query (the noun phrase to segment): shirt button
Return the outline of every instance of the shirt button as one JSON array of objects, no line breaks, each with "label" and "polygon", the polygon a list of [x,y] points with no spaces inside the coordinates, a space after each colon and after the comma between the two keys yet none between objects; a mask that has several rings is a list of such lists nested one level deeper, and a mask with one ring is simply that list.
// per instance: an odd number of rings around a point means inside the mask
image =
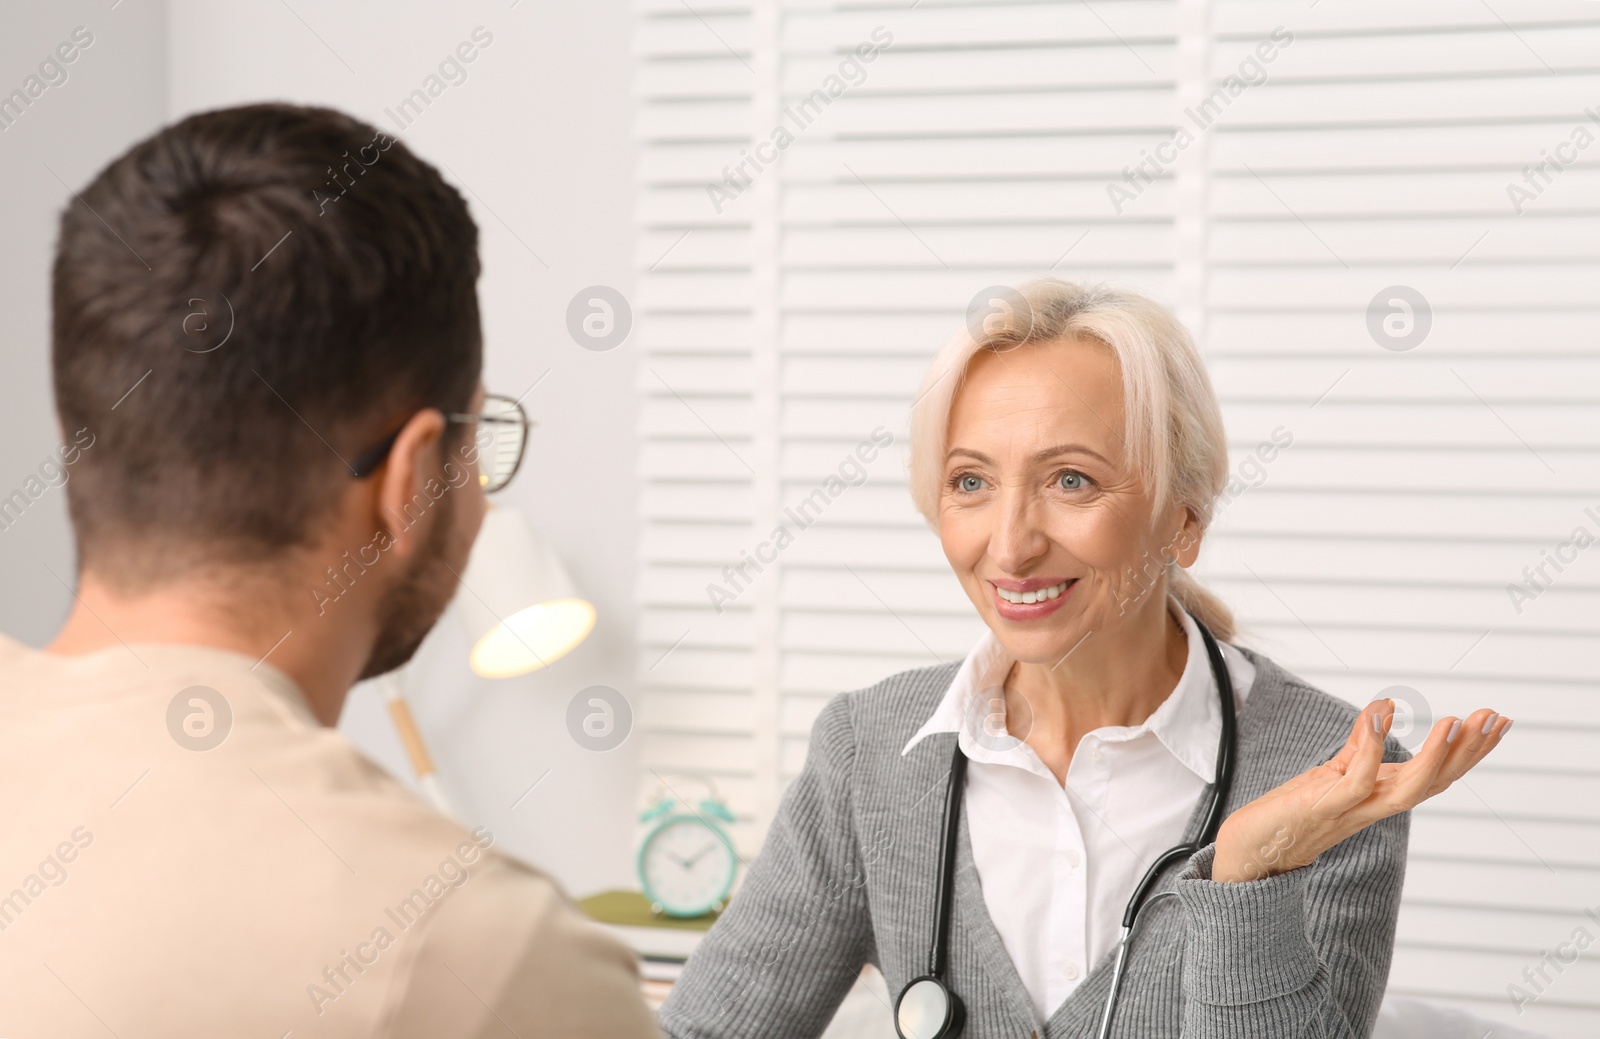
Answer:
[{"label": "shirt button", "polygon": [[1090,755],[1092,761],[1099,762],[1102,760],[1103,756],[1101,749],[1097,746],[1095,746],[1090,748]]},{"label": "shirt button", "polygon": [[1065,853],[1065,861],[1070,868],[1076,868],[1080,863],[1080,854],[1075,850],[1068,849]]},{"label": "shirt button", "polygon": [[1069,963],[1064,966],[1063,973],[1068,980],[1077,980],[1080,974],[1080,967],[1075,963]]}]

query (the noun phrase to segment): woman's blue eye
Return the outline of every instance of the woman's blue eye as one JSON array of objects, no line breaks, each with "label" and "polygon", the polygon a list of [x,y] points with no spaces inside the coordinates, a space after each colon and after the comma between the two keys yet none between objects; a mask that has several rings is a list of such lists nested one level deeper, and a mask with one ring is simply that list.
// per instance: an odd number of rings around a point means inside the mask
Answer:
[{"label": "woman's blue eye", "polygon": [[1086,479],[1082,474],[1069,471],[1065,471],[1060,474],[1059,481],[1061,489],[1068,490],[1074,490],[1083,488],[1086,483]]},{"label": "woman's blue eye", "polygon": [[960,477],[958,483],[959,489],[967,493],[975,493],[982,488],[982,482],[978,477],[969,474]]}]

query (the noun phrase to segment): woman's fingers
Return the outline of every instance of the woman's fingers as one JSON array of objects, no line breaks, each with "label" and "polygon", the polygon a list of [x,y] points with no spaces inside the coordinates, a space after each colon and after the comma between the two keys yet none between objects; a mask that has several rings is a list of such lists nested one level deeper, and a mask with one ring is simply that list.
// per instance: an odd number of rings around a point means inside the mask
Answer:
[{"label": "woman's fingers", "polygon": [[1449,751],[1433,783],[1425,796],[1431,797],[1447,788],[1484,758],[1501,741],[1512,720],[1503,718],[1490,709],[1481,709],[1460,720],[1460,725],[1449,745]]},{"label": "woman's fingers", "polygon": [[1362,709],[1353,724],[1349,738],[1338,754],[1326,763],[1345,774],[1363,752],[1371,753],[1371,737],[1376,737],[1380,748],[1393,716],[1394,709],[1392,700],[1384,699],[1371,702]]},{"label": "woman's fingers", "polygon": [[1368,704],[1358,715],[1346,744],[1328,764],[1343,775],[1320,796],[1312,808],[1312,812],[1338,818],[1369,798],[1377,782],[1384,752],[1384,741],[1393,718],[1394,701],[1385,699]]},{"label": "woman's fingers", "polygon": [[[1497,746],[1511,722],[1485,707],[1462,719],[1448,717],[1436,723],[1410,761],[1378,767],[1374,781],[1365,784],[1351,783],[1328,801],[1342,804],[1364,789],[1368,795],[1344,809],[1360,827],[1413,807],[1447,789]],[[1362,722],[1368,711],[1364,710],[1340,759],[1346,760],[1353,774],[1359,774],[1371,759],[1372,747],[1359,739]],[[1392,720],[1392,702],[1378,701],[1390,705],[1386,713],[1380,706],[1373,715]],[[1381,749],[1376,753],[1381,762]]]},{"label": "woman's fingers", "polygon": [[[1445,718],[1435,725],[1413,758],[1403,763],[1383,763],[1385,743],[1396,710],[1393,701],[1381,699],[1360,710],[1346,743],[1336,756],[1264,794],[1229,817],[1218,836],[1213,871],[1217,879],[1249,880],[1313,862],[1319,854],[1374,822],[1409,809],[1450,786],[1499,744],[1511,722],[1484,708],[1463,719]],[[1270,870],[1262,856],[1261,847],[1271,850]]]},{"label": "woman's fingers", "polygon": [[1456,719],[1446,718],[1435,724],[1422,745],[1410,760],[1394,766],[1384,790],[1381,805],[1373,806],[1383,811],[1379,818],[1409,809],[1449,785],[1437,786],[1441,774],[1452,754],[1456,736],[1462,726]]},{"label": "woman's fingers", "polygon": [[1411,760],[1393,768],[1376,803],[1370,806],[1379,818],[1412,808],[1446,789],[1484,758],[1499,742],[1510,722],[1489,709],[1481,709],[1462,719],[1446,718],[1435,724],[1424,743]]}]

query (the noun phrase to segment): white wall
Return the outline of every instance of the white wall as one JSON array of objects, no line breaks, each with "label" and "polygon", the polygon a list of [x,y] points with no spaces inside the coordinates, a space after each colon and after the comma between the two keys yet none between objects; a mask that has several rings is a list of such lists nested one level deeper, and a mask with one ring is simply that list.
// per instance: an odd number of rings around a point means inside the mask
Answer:
[{"label": "white wall", "polygon": [[[81,185],[108,161],[159,126],[165,114],[165,10],[160,4],[127,3],[110,10],[106,3],[69,2],[8,5],[0,31],[0,95],[10,95],[80,26],[93,38],[65,67],[67,79],[46,89],[16,122],[0,134],[0,224],[4,245],[0,255],[0,497],[16,491],[58,444],[49,372],[49,269],[59,213],[72,197],[65,185]],[[34,645],[48,640],[65,615],[71,592],[51,572],[70,582],[74,560],[63,491],[51,487],[0,533],[0,630]]]}]

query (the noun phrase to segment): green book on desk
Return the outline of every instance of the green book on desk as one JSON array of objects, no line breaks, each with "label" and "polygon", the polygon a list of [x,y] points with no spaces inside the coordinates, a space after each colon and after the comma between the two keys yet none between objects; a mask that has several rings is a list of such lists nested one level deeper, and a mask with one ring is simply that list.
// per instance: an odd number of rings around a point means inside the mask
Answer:
[{"label": "green book on desk", "polygon": [[588,916],[616,934],[646,960],[684,962],[702,937],[720,915],[720,910],[691,918],[679,918],[653,912],[647,897],[637,891],[609,890],[579,900],[579,906]]}]

